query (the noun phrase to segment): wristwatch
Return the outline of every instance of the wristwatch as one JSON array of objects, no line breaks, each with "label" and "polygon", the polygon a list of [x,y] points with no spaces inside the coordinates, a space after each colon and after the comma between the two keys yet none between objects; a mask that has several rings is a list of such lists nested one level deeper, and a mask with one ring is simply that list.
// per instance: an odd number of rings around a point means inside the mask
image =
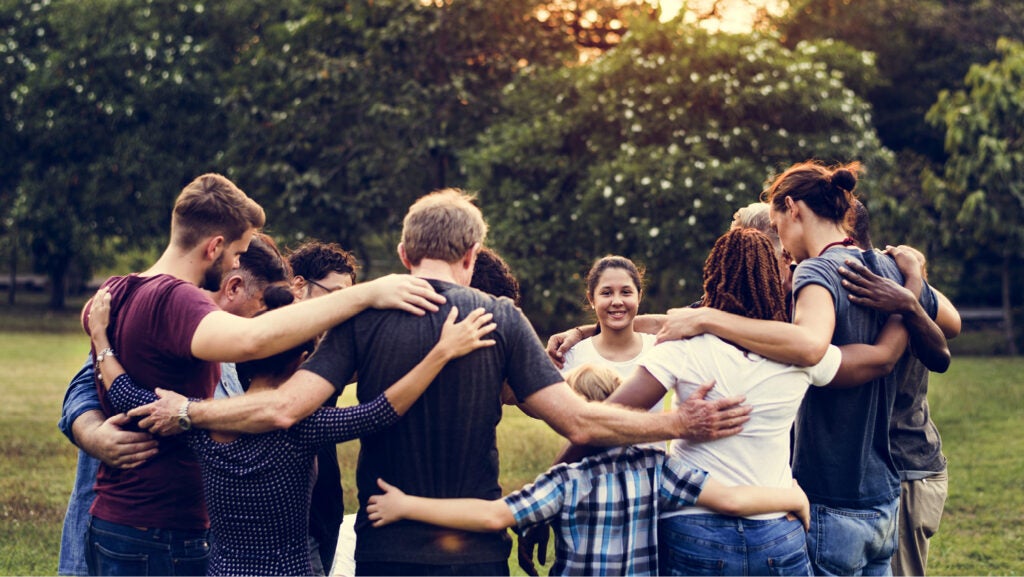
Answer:
[{"label": "wristwatch", "polygon": [[178,414],[178,424],[182,431],[188,431],[192,426],[192,422],[189,413],[189,409],[190,405],[193,401],[190,399],[181,405]]}]

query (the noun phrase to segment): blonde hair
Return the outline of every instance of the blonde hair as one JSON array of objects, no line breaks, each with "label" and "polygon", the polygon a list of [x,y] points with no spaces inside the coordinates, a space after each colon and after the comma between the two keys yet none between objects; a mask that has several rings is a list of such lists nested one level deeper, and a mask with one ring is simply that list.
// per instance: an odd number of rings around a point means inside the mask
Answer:
[{"label": "blonde hair", "polygon": [[173,244],[184,249],[190,249],[198,245],[203,239],[217,235],[223,235],[226,242],[231,243],[242,237],[248,230],[262,228],[265,223],[265,213],[261,206],[250,198],[230,180],[219,174],[208,173],[200,176],[184,187],[176,200],[172,214],[171,237]]},{"label": "blonde hair", "polygon": [[422,197],[411,206],[403,222],[402,242],[408,259],[413,266],[417,265],[425,258],[452,263],[462,258],[475,244],[484,242],[488,227],[478,207],[473,204],[474,197],[454,188],[448,188],[431,193]]},{"label": "blonde hair", "polygon": [[584,364],[570,372],[566,377],[566,382],[572,390],[586,399],[593,401],[604,401],[621,383],[621,379],[615,371],[604,366],[589,364]]}]

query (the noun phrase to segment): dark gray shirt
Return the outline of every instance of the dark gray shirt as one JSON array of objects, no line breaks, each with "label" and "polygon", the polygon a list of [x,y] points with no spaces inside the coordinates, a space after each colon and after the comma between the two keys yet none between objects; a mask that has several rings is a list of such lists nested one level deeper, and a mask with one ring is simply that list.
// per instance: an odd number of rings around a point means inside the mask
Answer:
[{"label": "dark gray shirt", "polygon": [[[871,507],[891,501],[899,495],[899,476],[890,452],[889,439],[890,417],[898,386],[897,377],[908,358],[905,354],[894,372],[882,378],[857,387],[843,389],[812,387],[807,393],[796,418],[793,473],[812,502],[838,507],[855,508]],[[857,259],[876,273],[902,284],[903,277],[892,259],[872,251],[863,253],[856,249],[833,247],[820,256],[801,261],[794,274],[794,295],[813,283],[828,289],[834,302],[836,323],[831,344],[874,343],[888,316],[849,302],[847,290],[841,286],[837,270],[847,258]],[[926,312],[935,315],[936,303],[933,291],[926,285],[920,297]]]},{"label": "dark gray shirt", "polygon": [[357,397],[362,402],[373,398],[410,371],[435,345],[451,307],[458,306],[460,319],[479,306],[493,313],[498,328],[492,335],[497,345],[481,349],[449,363],[407,414],[388,430],[363,438],[356,472],[360,509],[356,524],[357,535],[356,560],[360,562],[392,562],[438,564],[462,564],[507,561],[511,545],[506,532],[488,534],[454,531],[405,520],[376,530],[368,524],[365,509],[369,497],[380,492],[375,481],[379,477],[412,495],[437,498],[477,498],[491,500],[502,497],[495,429],[502,415],[501,386],[507,380],[520,401],[541,389],[563,380],[525,316],[508,298],[494,298],[479,291],[449,283],[431,280],[431,285],[448,300],[439,312],[420,317],[397,311],[367,310],[332,330],[303,368],[322,376],[340,390],[358,373]]}]

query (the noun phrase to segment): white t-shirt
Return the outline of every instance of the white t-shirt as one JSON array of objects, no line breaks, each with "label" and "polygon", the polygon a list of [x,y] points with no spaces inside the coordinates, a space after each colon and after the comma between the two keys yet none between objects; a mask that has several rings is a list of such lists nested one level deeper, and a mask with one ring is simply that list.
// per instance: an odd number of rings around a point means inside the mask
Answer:
[{"label": "white t-shirt", "polygon": [[[831,344],[823,360],[813,367],[800,367],[779,363],[741,349],[712,335],[707,334],[685,340],[665,342],[645,353],[639,361],[667,390],[674,390],[676,407],[701,384],[714,379],[715,385],[707,396],[710,400],[738,395],[746,395],[746,404],[754,407],[749,420],[738,435],[703,443],[690,443],[684,440],[672,440],[669,451],[696,467],[709,471],[713,478],[728,486],[743,485],[786,488],[793,484],[790,463],[790,431],[802,400],[809,385],[824,386],[835,377],[841,362],[841,351]],[[713,512],[698,506],[662,515],[667,517],[679,514],[705,514]],[[778,513],[751,517],[758,519],[778,518]]]},{"label": "white t-shirt", "polygon": [[593,342],[593,337],[582,340],[565,353],[564,365],[561,371],[564,376],[573,370],[585,364],[590,364],[602,366],[613,369],[619,375],[623,382],[627,381],[634,371],[642,355],[646,352],[654,348],[656,341],[656,336],[652,334],[636,333],[642,337],[642,350],[637,356],[625,361],[612,361],[600,355]]}]

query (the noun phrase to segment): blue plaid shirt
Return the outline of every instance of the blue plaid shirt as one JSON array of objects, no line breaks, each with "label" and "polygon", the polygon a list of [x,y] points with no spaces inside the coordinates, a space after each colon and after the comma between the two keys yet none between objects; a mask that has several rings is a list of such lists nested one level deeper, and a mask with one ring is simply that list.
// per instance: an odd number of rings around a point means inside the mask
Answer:
[{"label": "blue plaid shirt", "polygon": [[626,447],[612,449],[574,464],[559,464],[538,477],[534,483],[505,497],[519,529],[553,519],[557,525],[556,531],[555,560],[550,575],[654,575],[658,572],[657,523],[659,513],[695,504],[708,474],[658,449],[646,447]]}]

